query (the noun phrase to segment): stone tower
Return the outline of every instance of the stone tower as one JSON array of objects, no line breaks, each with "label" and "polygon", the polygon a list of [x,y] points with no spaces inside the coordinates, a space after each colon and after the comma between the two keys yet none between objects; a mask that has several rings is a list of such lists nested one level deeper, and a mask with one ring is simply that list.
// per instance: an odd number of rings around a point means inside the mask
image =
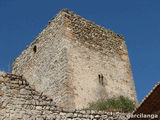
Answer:
[{"label": "stone tower", "polygon": [[134,83],[133,79],[127,50],[125,42],[123,36],[119,35],[96,24],[79,16],[65,9],[60,11],[54,19],[52,19],[46,27],[35,39],[22,53],[14,62],[12,67],[13,73],[19,75],[23,75],[35,88],[37,90],[53,98],[54,102],[58,105],[67,109],[71,108],[75,108],[79,109],[87,107],[88,103],[95,101],[99,99],[105,99],[113,97],[117,97],[121,95],[125,96],[137,102],[137,100]]}]

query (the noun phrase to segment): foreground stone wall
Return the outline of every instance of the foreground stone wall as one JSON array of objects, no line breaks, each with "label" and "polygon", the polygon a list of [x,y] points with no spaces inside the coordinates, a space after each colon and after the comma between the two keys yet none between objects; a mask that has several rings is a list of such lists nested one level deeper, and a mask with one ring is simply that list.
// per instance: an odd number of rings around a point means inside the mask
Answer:
[{"label": "foreground stone wall", "polygon": [[120,120],[120,113],[113,113],[101,111],[85,110],[74,110],[76,109],[67,110],[56,107],[52,99],[42,93],[37,92],[33,87],[29,85],[28,81],[25,80],[22,76],[18,76],[13,74],[3,74],[3,76],[0,76],[0,120],[114,120]]}]

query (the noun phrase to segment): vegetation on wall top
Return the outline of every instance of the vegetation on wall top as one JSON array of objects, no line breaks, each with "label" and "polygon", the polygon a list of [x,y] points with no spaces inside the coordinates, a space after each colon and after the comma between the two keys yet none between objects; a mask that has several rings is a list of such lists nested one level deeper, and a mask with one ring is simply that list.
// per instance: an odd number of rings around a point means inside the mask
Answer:
[{"label": "vegetation on wall top", "polygon": [[136,106],[134,102],[128,98],[124,97],[125,96],[120,96],[120,97],[108,99],[106,100],[99,100],[96,102],[90,103],[89,105],[89,109],[99,110],[112,111],[116,111],[128,113],[126,112],[132,112],[135,108]]}]

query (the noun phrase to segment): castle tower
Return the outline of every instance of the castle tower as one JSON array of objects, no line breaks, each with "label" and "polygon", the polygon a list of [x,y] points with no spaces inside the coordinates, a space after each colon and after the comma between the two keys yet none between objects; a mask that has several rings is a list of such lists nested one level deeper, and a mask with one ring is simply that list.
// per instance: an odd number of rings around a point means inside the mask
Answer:
[{"label": "castle tower", "polygon": [[19,75],[23,75],[35,88],[37,90],[51,97],[55,102],[58,105],[65,108],[75,108],[79,109],[87,107],[88,103],[90,103],[99,99],[105,99],[122,95],[131,99],[137,102],[137,100],[134,83],[133,79],[127,50],[125,42],[122,36],[117,34],[112,31],[106,29],[69,11],[64,9],[58,13],[56,17],[49,22],[49,24],[22,53],[14,62],[12,68],[13,68],[12,73]]}]

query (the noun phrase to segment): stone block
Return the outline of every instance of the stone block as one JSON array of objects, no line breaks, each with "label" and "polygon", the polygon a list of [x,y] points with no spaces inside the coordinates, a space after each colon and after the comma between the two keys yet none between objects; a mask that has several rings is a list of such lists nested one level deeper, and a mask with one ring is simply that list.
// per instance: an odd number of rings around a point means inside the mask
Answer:
[{"label": "stone block", "polygon": [[2,107],[2,103],[0,99],[0,109]]},{"label": "stone block", "polygon": [[4,95],[3,94],[3,91],[1,89],[0,91],[0,96]]},{"label": "stone block", "polygon": [[66,116],[67,118],[71,118],[75,115],[72,113],[67,113]]},{"label": "stone block", "polygon": [[0,85],[4,80],[4,78],[0,76]]}]

